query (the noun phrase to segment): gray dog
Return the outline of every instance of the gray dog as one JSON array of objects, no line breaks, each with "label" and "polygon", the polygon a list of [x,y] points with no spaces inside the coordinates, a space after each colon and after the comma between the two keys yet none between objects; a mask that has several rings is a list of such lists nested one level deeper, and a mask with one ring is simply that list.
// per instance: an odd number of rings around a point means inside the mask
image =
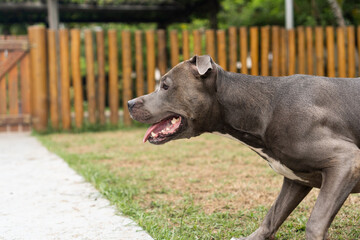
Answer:
[{"label": "gray dog", "polygon": [[277,199],[269,211],[260,227],[248,237],[241,239],[273,239],[278,228],[293,210],[314,187],[320,188],[320,192],[306,227],[306,239],[321,240],[326,239],[328,228],[349,194],[360,193],[360,79],[345,79],[320,77],[305,75],[296,75],[284,77],[262,77],[226,72],[207,55],[194,57],[177,65],[161,78],[159,88],[153,93],[139,97],[128,102],[129,111],[133,119],[152,125],[147,131],[143,140],[155,144],[162,144],[171,140],[194,137],[206,132],[222,134],[244,143],[266,160],[272,169],[284,176],[282,189]]}]

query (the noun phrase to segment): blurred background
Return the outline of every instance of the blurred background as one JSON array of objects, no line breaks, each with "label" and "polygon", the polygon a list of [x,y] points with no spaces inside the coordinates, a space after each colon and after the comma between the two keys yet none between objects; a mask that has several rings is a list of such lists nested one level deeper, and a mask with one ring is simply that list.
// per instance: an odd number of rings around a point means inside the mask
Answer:
[{"label": "blurred background", "polygon": [[[27,26],[38,23],[49,25],[47,14],[48,8],[48,2],[56,2],[58,8],[60,25],[68,27],[99,26],[104,28],[115,27],[119,29],[148,29],[152,28],[179,29],[218,28],[225,29],[231,26],[242,26],[285,25],[285,0],[146,0],[62,0],[58,1],[50,0],[0,0],[0,34],[25,34]],[[293,0],[294,22],[295,26],[340,25],[338,24],[356,25],[360,23],[360,2],[356,0]],[[340,9],[342,20],[338,18]]]},{"label": "blurred background", "polygon": [[246,74],[269,76],[283,76],[297,73],[335,77],[359,77],[360,15],[360,2],[356,0],[147,0],[14,0],[0,0],[0,131],[9,130],[29,129],[30,123],[38,130],[44,130],[50,127],[59,130],[81,129],[86,126],[127,125],[133,124],[127,111],[126,103],[130,99],[153,91],[162,75],[181,61],[189,59],[193,55],[209,54],[224,70]]}]

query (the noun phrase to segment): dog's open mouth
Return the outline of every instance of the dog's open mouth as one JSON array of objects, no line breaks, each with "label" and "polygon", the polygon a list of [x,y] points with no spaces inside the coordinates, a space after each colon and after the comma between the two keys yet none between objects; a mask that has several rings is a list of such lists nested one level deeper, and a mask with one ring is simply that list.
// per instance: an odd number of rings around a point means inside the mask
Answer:
[{"label": "dog's open mouth", "polygon": [[183,117],[176,115],[174,115],[154,124],[150,127],[148,129],[144,136],[143,141],[144,143],[148,140],[150,143],[157,144],[163,143],[168,141],[178,133],[181,131],[183,125],[184,119]]}]

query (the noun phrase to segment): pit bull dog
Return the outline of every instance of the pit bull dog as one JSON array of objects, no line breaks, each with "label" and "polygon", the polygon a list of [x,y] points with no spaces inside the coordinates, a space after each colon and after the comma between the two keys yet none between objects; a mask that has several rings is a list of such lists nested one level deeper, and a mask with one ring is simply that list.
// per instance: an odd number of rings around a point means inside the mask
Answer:
[{"label": "pit bull dog", "polygon": [[268,162],[272,169],[284,176],[281,192],[258,229],[245,239],[257,240],[264,239],[273,239],[278,228],[293,210],[313,188],[321,188],[318,197],[306,227],[306,239],[321,240],[326,239],[328,229],[335,216],[350,193],[360,193],[360,79],[331,78],[305,75],[295,75],[283,77],[269,77],[244,75],[225,71],[206,55],[194,57],[177,65],[161,78],[159,87],[153,93],[130,100],[128,106],[132,119],[152,125],[145,134],[143,141],[161,145],[171,140],[194,137],[206,132],[222,134],[244,143]]}]

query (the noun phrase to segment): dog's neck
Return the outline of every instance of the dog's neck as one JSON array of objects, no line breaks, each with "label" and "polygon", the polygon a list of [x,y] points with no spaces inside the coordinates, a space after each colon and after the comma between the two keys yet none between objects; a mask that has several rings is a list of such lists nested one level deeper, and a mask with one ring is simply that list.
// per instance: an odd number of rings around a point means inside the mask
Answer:
[{"label": "dog's neck", "polygon": [[272,112],[272,103],[274,92],[276,88],[276,78],[270,77],[262,77],[233,73],[224,71],[221,67],[217,67],[216,92],[217,98],[221,111],[221,127],[218,131],[225,134],[229,134],[238,139],[244,142],[244,137],[252,143],[249,145],[255,145],[258,147],[263,144],[262,141],[267,125],[270,120]]}]

